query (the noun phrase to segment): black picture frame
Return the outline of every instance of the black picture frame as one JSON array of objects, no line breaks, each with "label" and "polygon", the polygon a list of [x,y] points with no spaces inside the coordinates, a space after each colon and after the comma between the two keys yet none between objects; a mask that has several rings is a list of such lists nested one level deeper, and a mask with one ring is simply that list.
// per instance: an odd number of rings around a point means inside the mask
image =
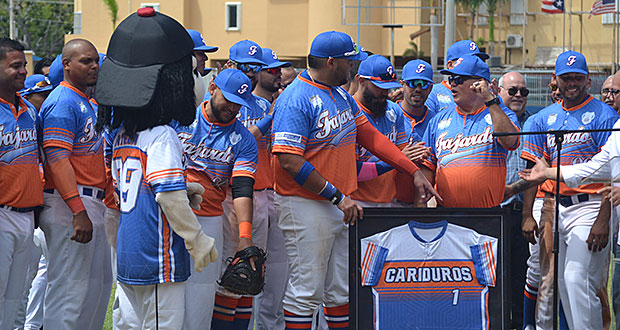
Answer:
[{"label": "black picture frame", "polygon": [[411,220],[415,220],[419,222],[434,222],[445,220],[450,223],[472,229],[479,233],[497,238],[498,242],[497,281],[496,286],[489,289],[488,311],[489,315],[489,329],[496,330],[510,330],[510,275],[508,268],[510,261],[510,215],[508,210],[497,207],[488,209],[476,208],[364,208],[364,218],[355,225],[349,227],[349,299],[350,329],[369,330],[373,329],[373,303],[371,287],[361,287],[361,262],[360,258],[361,239],[407,223]]}]

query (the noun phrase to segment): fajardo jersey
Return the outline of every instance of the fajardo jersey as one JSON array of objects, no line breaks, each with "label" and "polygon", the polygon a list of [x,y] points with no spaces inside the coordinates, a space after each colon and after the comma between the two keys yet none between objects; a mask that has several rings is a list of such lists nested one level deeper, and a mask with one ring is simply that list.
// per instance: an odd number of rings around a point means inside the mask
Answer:
[{"label": "fajardo jersey", "polygon": [[432,110],[427,106],[425,106],[425,113],[421,117],[417,118],[413,116],[408,113],[403,109],[402,104],[403,100],[399,100],[397,103],[403,114],[405,118],[405,128],[407,133],[408,131],[410,141],[415,141],[416,135],[420,137],[417,141],[420,141],[422,136],[423,137],[429,122],[435,116],[436,112]]},{"label": "fajardo jersey", "polygon": [[[431,150],[431,157],[423,164],[435,173],[436,188],[443,200],[442,207],[478,207],[485,208],[499,206],[503,199],[506,173],[506,161],[508,150],[512,150],[518,147],[518,143],[512,146],[503,146],[493,135],[493,126],[489,109],[485,105],[471,114],[463,113],[454,103],[451,108],[444,110],[431,119],[423,140]],[[504,112],[512,122],[514,126],[518,128],[517,119],[514,112],[502,106]]]},{"label": "fajardo jersey", "polygon": [[[543,109],[532,118],[531,131],[570,130],[599,129],[610,129],[618,119],[618,114],[609,106],[589,95],[581,104],[571,108],[565,108],[563,101],[551,105]],[[565,134],[563,139],[561,161],[563,165],[570,165],[584,163],[598,153],[609,137],[612,132],[578,132]],[[556,144],[554,135],[526,135],[525,143],[521,158],[535,162],[536,158],[544,158],[551,161],[552,166],[557,167],[557,159]],[[581,193],[596,194],[603,184],[593,184],[583,185],[576,188],[569,188],[562,182],[560,188],[560,195],[572,195]],[[545,192],[556,193],[555,181],[547,180],[539,188]]]},{"label": "fajardo jersey", "polygon": [[232,177],[243,176],[254,178],[256,173],[258,158],[257,143],[253,135],[245,128],[241,122],[235,119],[228,124],[214,123],[209,120],[206,111],[206,106],[208,102],[204,102],[197,108],[196,119],[190,126],[181,126],[177,123],[173,124],[182,143],[187,160],[187,175],[189,181],[200,183],[205,189],[200,210],[193,212],[200,216],[218,216],[223,214],[222,202],[226,199],[226,193]]},{"label": "fajardo jersey", "polygon": [[156,193],[186,189],[184,171],[183,150],[174,130],[170,126],[160,125],[137,133],[137,137],[131,138],[121,131],[114,137],[111,171],[115,187],[119,194],[121,214],[117,240],[117,277],[120,282],[130,285],[145,285],[186,281],[190,274],[190,259],[183,239],[174,233],[156,199]]},{"label": "fajardo jersey", "polygon": [[447,81],[443,81],[440,83],[433,84],[432,89],[425,103],[426,106],[432,111],[436,113],[440,112],[448,108],[454,104],[453,96],[449,85]]},{"label": "fajardo jersey", "polygon": [[[348,195],[357,189],[357,176],[355,150],[357,127],[367,121],[366,117],[362,114],[353,98],[343,88],[328,86],[313,80],[305,70],[286,88],[276,101],[274,110],[273,131],[273,153],[288,153],[302,156],[315,167],[318,172],[344,194]],[[274,168],[275,190],[279,195],[296,196],[317,200],[324,198],[298,185],[290,174],[282,168],[277,157],[275,157]]]},{"label": "fajardo jersey", "polygon": [[496,282],[497,238],[478,234],[476,231],[443,221],[432,223],[422,223],[411,221],[409,223],[363,239],[361,243],[361,280],[363,286],[372,286],[374,318],[374,328],[383,330],[430,329],[488,329],[489,323],[487,308],[488,300],[488,286],[494,287]]},{"label": "fajardo jersey", "polygon": [[[380,132],[384,135],[394,144],[402,150],[407,143],[407,135],[405,131],[404,119],[399,107],[394,103],[388,100],[386,111],[384,115],[375,118],[369,109],[356,100],[358,106],[363,112],[368,121]],[[387,203],[392,202],[396,194],[396,189],[393,183],[397,171],[392,170],[368,181],[358,182],[358,189],[352,193],[350,197],[355,200],[379,203]],[[356,153],[358,161],[365,162],[377,162],[381,160],[372,154],[359,144],[356,144]]]},{"label": "fajardo jersey", "polygon": [[[105,189],[105,172],[103,154],[103,140],[101,136],[95,129],[97,118],[97,105],[90,101],[87,95],[64,81],[52,91],[44,102],[39,113],[42,136],[42,147],[57,147],[69,150],[71,154],[69,159],[75,173],[76,184],[95,187]],[[46,174],[45,181],[45,188],[55,188],[53,178]]]},{"label": "fajardo jersey", "polygon": [[[254,186],[254,190],[260,190],[268,188],[273,188],[273,171],[271,166],[272,156],[269,149],[271,136],[271,130],[269,130],[261,138],[257,140],[258,154],[258,167],[256,171],[256,178]],[[266,116],[270,112],[271,103],[265,99],[257,95],[251,94],[253,100],[250,108],[242,106],[238,115],[237,119],[248,129]]]},{"label": "fajardo jersey", "polygon": [[39,152],[37,138],[37,118],[35,107],[16,93],[18,101],[17,109],[13,103],[0,98],[0,143],[0,188],[2,192],[0,196],[0,204],[20,208],[32,207],[43,204],[43,196],[42,183],[39,170]]}]

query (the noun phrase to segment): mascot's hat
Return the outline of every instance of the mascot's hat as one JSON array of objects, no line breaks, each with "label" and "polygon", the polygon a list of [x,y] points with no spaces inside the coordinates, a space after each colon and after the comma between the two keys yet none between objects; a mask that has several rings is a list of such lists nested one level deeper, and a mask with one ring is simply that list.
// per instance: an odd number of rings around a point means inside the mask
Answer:
[{"label": "mascot's hat", "polygon": [[137,108],[145,107],[151,102],[161,68],[166,64],[174,63],[193,53],[194,43],[185,28],[171,17],[155,11],[151,8],[141,8],[120,23],[111,37],[106,58],[101,67],[97,84],[96,100],[101,105]]}]

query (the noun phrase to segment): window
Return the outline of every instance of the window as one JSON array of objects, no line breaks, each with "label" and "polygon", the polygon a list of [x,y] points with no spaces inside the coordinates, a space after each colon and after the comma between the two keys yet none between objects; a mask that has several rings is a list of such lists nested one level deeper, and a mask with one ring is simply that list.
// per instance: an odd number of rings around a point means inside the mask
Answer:
[{"label": "window", "polygon": [[239,31],[241,23],[241,2],[225,2],[225,8],[226,12],[225,14],[226,20],[225,22],[227,31]]},{"label": "window", "polygon": [[142,8],[152,8],[156,11],[159,12],[160,10],[160,4],[158,3],[143,3],[139,6]]},{"label": "window", "polygon": [[[523,23],[523,11],[524,1],[520,0],[512,0],[510,4],[510,25],[522,25]],[[525,22],[527,25],[527,18],[526,16],[526,22]]]},{"label": "window", "polygon": [[74,12],[74,19],[73,30],[73,34],[81,34],[82,32],[82,12]]}]

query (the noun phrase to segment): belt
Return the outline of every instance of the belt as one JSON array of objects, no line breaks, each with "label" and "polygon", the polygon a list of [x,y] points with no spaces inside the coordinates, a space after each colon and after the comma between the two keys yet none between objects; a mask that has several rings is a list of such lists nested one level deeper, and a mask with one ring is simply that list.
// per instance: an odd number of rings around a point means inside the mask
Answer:
[{"label": "belt", "polygon": [[560,204],[565,207],[569,207],[573,205],[581,203],[590,200],[590,196],[587,194],[576,194],[578,195],[566,196],[560,195]]},{"label": "belt", "polygon": [[7,205],[0,205],[0,208],[11,211],[13,211],[21,213],[26,213],[34,211],[38,207],[33,207],[19,208]]},{"label": "belt", "polygon": [[[97,188],[82,187],[78,187],[78,191],[82,190],[80,195],[84,196],[93,197],[100,200],[103,200],[105,196],[105,191]],[[56,189],[44,189],[43,191],[46,193],[54,194],[55,190]]]},{"label": "belt", "polygon": [[501,207],[511,210],[511,211],[520,212],[523,210],[523,203],[519,201],[515,201],[515,202],[510,203],[503,206]]}]

